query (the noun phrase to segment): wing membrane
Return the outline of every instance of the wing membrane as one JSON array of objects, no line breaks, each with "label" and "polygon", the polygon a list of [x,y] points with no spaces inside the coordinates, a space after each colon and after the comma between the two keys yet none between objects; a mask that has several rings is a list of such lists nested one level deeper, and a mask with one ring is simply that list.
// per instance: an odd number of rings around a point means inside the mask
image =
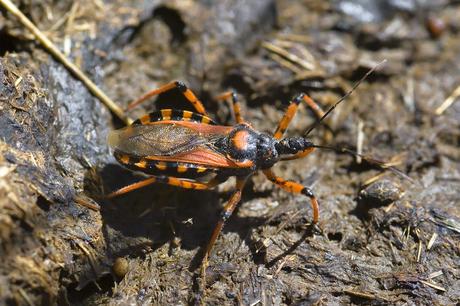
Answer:
[{"label": "wing membrane", "polygon": [[196,124],[196,127],[188,125],[171,123],[160,123],[156,124],[142,125],[134,125],[110,132],[108,139],[109,145],[114,149],[129,154],[137,156],[171,156],[180,154],[195,150],[200,147],[207,146],[211,144],[219,138],[225,135],[208,133],[199,131],[200,124]]}]

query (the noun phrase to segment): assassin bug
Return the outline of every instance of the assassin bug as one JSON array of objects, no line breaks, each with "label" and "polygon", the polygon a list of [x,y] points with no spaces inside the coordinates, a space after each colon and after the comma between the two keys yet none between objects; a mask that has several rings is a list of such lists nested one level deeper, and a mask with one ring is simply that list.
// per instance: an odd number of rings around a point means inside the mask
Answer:
[{"label": "assassin bug", "polygon": [[[274,174],[271,167],[280,161],[302,158],[311,153],[316,148],[331,148],[314,144],[305,137],[329,115],[336,106],[349,96],[364,79],[377,68],[378,64],[355,84],[349,92],[324,113],[310,97],[301,93],[292,100],[272,136],[255,130],[242,117],[239,103],[235,93],[229,92],[219,96],[218,100],[231,99],[236,122],[234,126],[217,125],[208,115],[201,101],[181,82],[172,82],[149,92],[131,104],[129,109],[151,97],[173,89],[179,89],[197,112],[181,110],[165,109],[151,113],[136,120],[129,126],[111,132],[108,137],[108,143],[113,148],[115,159],[129,169],[143,172],[152,176],[144,180],[127,186],[109,194],[108,197],[114,197],[154,183],[161,183],[188,189],[204,190],[212,188],[228,179],[231,175],[236,177],[236,188],[224,207],[218,222],[207,245],[202,263],[203,276],[212,249],[225,223],[232,214],[240,200],[243,188],[248,178],[259,169],[272,182],[286,191],[308,197],[313,211],[312,225],[317,225],[319,218],[319,204],[311,189],[296,182],[284,179]],[[305,102],[320,118],[303,136],[283,138],[284,133],[295,114],[301,102]],[[214,174],[210,180],[203,180],[210,174]]]}]

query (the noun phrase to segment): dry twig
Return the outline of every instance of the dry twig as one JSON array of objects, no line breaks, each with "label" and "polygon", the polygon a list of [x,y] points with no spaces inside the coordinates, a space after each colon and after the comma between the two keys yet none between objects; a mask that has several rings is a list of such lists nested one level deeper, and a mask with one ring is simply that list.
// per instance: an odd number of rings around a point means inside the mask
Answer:
[{"label": "dry twig", "polygon": [[443,114],[445,110],[451,106],[460,95],[460,86],[458,86],[452,93],[440,106],[436,108],[435,112],[438,116],[439,115]]},{"label": "dry twig", "polygon": [[22,25],[29,29],[42,46],[60,62],[78,79],[87,87],[89,91],[105,105],[118,117],[123,121],[128,124],[133,121],[129,118],[128,118],[121,108],[112,100],[73,63],[42,33],[33,23],[33,22],[26,17],[10,0],[0,0],[0,4],[9,12],[19,19]]}]

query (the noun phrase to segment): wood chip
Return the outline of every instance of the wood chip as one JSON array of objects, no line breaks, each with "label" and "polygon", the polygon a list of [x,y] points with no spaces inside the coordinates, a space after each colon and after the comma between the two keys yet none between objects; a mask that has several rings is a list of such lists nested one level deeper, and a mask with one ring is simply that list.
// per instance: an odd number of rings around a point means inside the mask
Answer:
[{"label": "wood chip", "polygon": [[448,98],[437,108],[436,107],[435,113],[438,115],[440,115],[444,113],[444,111],[452,105],[460,95],[460,86],[458,86]]},{"label": "wood chip", "polygon": [[377,298],[376,297],[374,294],[362,292],[352,290],[348,289],[344,289],[346,290],[342,291],[350,295],[356,296],[360,298],[368,299],[372,300]]},{"label": "wood chip", "polygon": [[433,233],[429,241],[427,246],[427,250],[430,250],[434,244],[434,243],[436,240],[438,236],[438,234],[437,233]]},{"label": "wood chip", "polygon": [[434,272],[428,275],[428,279],[432,279],[440,276],[443,275],[443,271],[441,270]]},{"label": "wood chip", "polygon": [[305,69],[310,70],[315,70],[315,66],[309,62],[306,61],[294,54],[289,52],[286,50],[270,42],[263,42],[261,46],[272,52],[281,56]]},{"label": "wood chip", "polygon": [[362,120],[360,120],[358,121],[357,130],[357,151],[358,155],[356,155],[356,160],[357,164],[360,164],[362,161],[362,156],[361,158],[362,153],[364,138],[364,131],[363,133],[364,124]]},{"label": "wood chip", "polygon": [[441,291],[445,292],[446,290],[445,288],[440,286],[427,281],[420,280],[420,282],[428,286]]}]

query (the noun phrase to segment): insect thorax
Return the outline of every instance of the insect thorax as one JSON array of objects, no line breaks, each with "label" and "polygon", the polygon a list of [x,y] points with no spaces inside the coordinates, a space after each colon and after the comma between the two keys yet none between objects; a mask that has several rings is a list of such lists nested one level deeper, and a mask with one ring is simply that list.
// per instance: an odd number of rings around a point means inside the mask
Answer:
[{"label": "insect thorax", "polygon": [[218,148],[221,152],[225,152],[229,158],[238,162],[251,161],[253,165],[254,170],[269,168],[279,160],[279,156],[275,146],[277,142],[274,138],[266,134],[260,133],[254,130],[249,126],[245,124],[241,124],[236,126],[228,135],[217,144]]}]

